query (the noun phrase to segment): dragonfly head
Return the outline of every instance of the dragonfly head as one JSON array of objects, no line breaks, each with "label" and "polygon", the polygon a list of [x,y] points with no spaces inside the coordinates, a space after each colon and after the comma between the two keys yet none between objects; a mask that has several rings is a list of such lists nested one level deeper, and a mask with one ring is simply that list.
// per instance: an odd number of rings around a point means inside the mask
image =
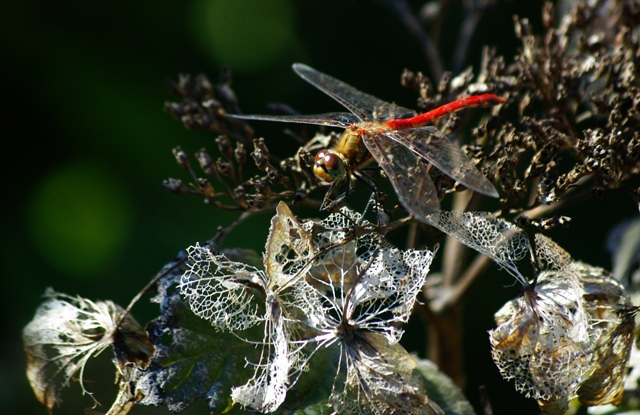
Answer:
[{"label": "dragonfly head", "polygon": [[315,157],[315,163],[313,169],[314,174],[321,180],[327,183],[332,183],[342,178],[347,174],[345,161],[336,152],[329,150],[320,150]]}]

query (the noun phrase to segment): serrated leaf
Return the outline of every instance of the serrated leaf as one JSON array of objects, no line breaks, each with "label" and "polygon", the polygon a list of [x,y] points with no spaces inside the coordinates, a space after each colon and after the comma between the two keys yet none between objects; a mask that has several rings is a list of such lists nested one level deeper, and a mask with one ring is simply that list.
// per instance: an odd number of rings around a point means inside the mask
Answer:
[{"label": "serrated leaf", "polygon": [[434,400],[446,415],[475,415],[473,408],[462,392],[447,375],[438,370],[437,366],[430,361],[425,359],[418,359],[416,369],[414,373],[422,378],[429,399]]}]

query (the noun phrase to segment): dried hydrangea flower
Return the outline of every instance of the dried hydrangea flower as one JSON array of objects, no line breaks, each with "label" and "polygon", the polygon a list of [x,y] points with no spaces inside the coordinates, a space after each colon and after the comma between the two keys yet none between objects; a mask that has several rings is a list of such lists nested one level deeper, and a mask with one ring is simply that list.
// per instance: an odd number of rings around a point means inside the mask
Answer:
[{"label": "dried hydrangea flower", "polygon": [[46,300],[38,309],[33,319],[23,330],[23,341],[27,359],[27,377],[39,401],[50,410],[55,404],[60,402],[59,391],[68,386],[71,379],[77,374],[80,385],[84,394],[93,395],[84,387],[84,370],[87,362],[110,346],[114,347],[115,357],[114,362],[120,376],[121,385],[127,385],[128,378],[127,371],[130,366],[145,367],[149,358],[153,353],[153,348],[143,329],[130,314],[126,314],[124,309],[110,301],[93,301],[80,297],[73,297],[48,289],[45,294]]},{"label": "dried hydrangea flower", "polygon": [[[341,413],[418,413],[441,414],[440,408],[427,397],[411,376],[416,363],[399,344],[402,331],[397,325],[408,320],[417,295],[424,283],[434,252],[427,250],[414,250],[400,251],[370,234],[365,234],[352,240],[348,239],[346,230],[352,223],[361,224],[359,216],[343,209],[341,213],[332,215],[322,223],[323,230],[314,236],[314,243],[319,253],[308,284],[318,288],[313,291],[306,290],[298,296],[298,306],[307,316],[309,326],[316,333],[307,341],[318,349],[338,343],[340,350],[339,367],[330,401],[335,410]],[[336,385],[344,376],[344,387],[336,392]]]},{"label": "dried hydrangea flower", "polygon": [[623,286],[605,270],[582,263],[576,262],[574,266],[579,274],[583,285],[584,292],[583,297],[585,309],[589,316],[592,336],[595,344],[594,353],[594,367],[592,372],[579,388],[578,393],[580,402],[588,406],[593,406],[611,403],[617,405],[621,402],[624,391],[624,383],[627,365],[633,345],[635,326],[635,318],[638,308],[633,306],[629,295]]},{"label": "dried hydrangea flower", "polygon": [[579,275],[571,265],[568,254],[548,238],[541,235],[536,235],[536,252],[541,264],[546,268],[533,281],[524,286],[524,291],[520,297],[507,303],[495,316],[498,327],[489,332],[493,358],[504,379],[514,379],[516,389],[527,396],[538,399],[540,403],[561,411],[576,394],[579,387],[589,374],[592,366],[593,340],[590,334],[589,318],[582,301],[582,286]]},{"label": "dried hydrangea flower", "polygon": [[[277,214],[273,217],[264,255],[264,271],[245,264],[228,260],[224,255],[213,255],[209,249],[197,246],[188,249],[192,266],[181,278],[180,289],[195,314],[209,320],[213,326],[221,330],[239,331],[260,323],[264,323],[264,338],[256,344],[263,348],[259,362],[247,362],[256,368],[254,376],[246,384],[232,389],[232,399],[239,404],[264,412],[273,412],[284,402],[287,390],[295,383],[290,380],[291,372],[302,370],[302,345],[294,343],[297,320],[295,316],[293,292],[314,289],[306,284],[299,288],[311,266],[311,258],[314,252],[310,233],[306,232],[287,206],[281,202],[277,208]],[[262,304],[258,305],[254,300],[258,295],[263,298]]]}]

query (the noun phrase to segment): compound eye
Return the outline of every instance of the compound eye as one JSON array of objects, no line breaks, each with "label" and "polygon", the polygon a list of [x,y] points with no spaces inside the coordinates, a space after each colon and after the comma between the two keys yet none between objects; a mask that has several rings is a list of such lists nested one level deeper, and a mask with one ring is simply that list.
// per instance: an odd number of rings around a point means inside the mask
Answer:
[{"label": "compound eye", "polygon": [[327,150],[322,150],[315,156],[315,164],[313,170],[315,175],[323,181],[330,183],[345,176],[345,164],[339,155]]},{"label": "compound eye", "polygon": [[323,158],[323,163],[327,170],[334,171],[340,170],[341,166],[342,168],[343,163],[339,156],[333,153],[327,153]]}]

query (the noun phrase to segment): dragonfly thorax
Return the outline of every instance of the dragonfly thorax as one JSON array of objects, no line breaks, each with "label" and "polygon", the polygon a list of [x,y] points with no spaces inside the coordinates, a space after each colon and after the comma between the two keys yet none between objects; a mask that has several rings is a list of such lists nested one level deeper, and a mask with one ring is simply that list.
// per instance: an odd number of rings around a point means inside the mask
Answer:
[{"label": "dragonfly thorax", "polygon": [[343,178],[347,173],[347,164],[343,158],[339,154],[332,150],[325,149],[318,152],[315,158],[315,163],[313,169],[314,174],[322,181],[328,183],[332,183]]},{"label": "dragonfly thorax", "polygon": [[362,139],[362,135],[372,135],[377,134],[377,130],[367,130],[354,125],[345,129],[345,130],[336,144],[332,149],[322,150],[317,153],[313,170],[315,175],[320,179],[328,183],[332,183],[342,179],[368,164],[372,161],[372,157]]}]

